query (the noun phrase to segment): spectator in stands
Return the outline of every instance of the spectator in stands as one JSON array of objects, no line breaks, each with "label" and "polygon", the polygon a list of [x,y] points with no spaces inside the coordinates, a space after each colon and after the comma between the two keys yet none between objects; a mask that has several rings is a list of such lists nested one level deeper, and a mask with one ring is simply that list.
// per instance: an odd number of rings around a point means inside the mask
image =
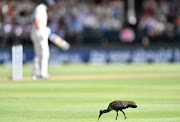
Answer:
[{"label": "spectator in stands", "polygon": [[12,0],[8,1],[8,4],[3,6],[2,10],[3,8],[4,17],[5,15],[5,21],[4,19],[5,23],[6,23],[10,24],[14,22],[16,15],[15,1]]}]

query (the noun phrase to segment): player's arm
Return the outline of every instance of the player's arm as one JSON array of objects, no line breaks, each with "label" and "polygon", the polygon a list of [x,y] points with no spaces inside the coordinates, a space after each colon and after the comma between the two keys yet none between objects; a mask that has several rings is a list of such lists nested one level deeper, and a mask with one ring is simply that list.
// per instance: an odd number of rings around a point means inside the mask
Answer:
[{"label": "player's arm", "polygon": [[43,38],[43,34],[47,31],[41,29],[40,23],[40,19],[39,18],[35,18],[34,21],[36,29],[37,29],[36,34],[37,38],[40,40],[44,39]]},{"label": "player's arm", "polygon": [[40,30],[40,20],[37,18],[34,19],[34,20],[36,28],[39,30]]}]

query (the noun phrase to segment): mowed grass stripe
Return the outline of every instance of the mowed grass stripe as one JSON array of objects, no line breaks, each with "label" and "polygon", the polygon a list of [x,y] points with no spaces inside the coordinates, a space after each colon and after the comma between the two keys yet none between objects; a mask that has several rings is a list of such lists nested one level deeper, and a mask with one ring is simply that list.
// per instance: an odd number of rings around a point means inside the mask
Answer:
[{"label": "mowed grass stripe", "polygon": [[[65,65],[53,66],[49,66],[49,71],[50,75],[55,76],[74,75],[93,75],[102,74],[100,75],[109,74],[150,74],[148,73],[152,74],[171,73],[180,73],[180,64],[176,63],[178,64],[163,64],[157,65],[159,64],[145,64],[141,65],[131,64],[123,64],[125,65],[117,64],[113,64],[96,66],[92,65],[85,64],[79,65]],[[0,65],[0,78],[11,78],[11,69],[13,69],[9,66],[4,66]],[[32,65],[24,65],[23,68],[23,75],[26,76],[31,76],[32,72]]]}]

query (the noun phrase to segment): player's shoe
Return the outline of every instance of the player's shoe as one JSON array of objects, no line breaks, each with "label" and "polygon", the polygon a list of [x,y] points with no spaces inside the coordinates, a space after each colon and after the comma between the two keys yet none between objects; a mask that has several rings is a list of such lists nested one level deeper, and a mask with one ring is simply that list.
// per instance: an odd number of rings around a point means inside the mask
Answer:
[{"label": "player's shoe", "polygon": [[33,74],[32,76],[32,80],[36,80],[40,77],[37,75]]},{"label": "player's shoe", "polygon": [[48,75],[42,76],[42,75],[38,78],[43,79],[50,79],[50,75],[46,74]]}]

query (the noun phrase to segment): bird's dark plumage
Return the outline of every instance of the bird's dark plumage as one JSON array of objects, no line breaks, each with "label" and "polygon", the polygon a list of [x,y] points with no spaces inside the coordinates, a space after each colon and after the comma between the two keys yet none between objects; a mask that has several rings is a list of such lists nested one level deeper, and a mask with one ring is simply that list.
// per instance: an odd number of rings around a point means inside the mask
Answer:
[{"label": "bird's dark plumage", "polygon": [[134,108],[138,107],[137,106],[135,102],[131,101],[130,101],[116,100],[118,101],[114,101],[109,104],[108,108],[104,110],[100,110],[100,112],[99,116],[98,121],[99,119],[99,118],[100,118],[102,114],[110,112],[111,110],[115,110],[117,112],[116,119],[117,120],[118,115],[118,111],[119,111],[123,112],[125,119],[126,119],[125,113],[123,111],[123,109],[130,108],[128,107]]}]

